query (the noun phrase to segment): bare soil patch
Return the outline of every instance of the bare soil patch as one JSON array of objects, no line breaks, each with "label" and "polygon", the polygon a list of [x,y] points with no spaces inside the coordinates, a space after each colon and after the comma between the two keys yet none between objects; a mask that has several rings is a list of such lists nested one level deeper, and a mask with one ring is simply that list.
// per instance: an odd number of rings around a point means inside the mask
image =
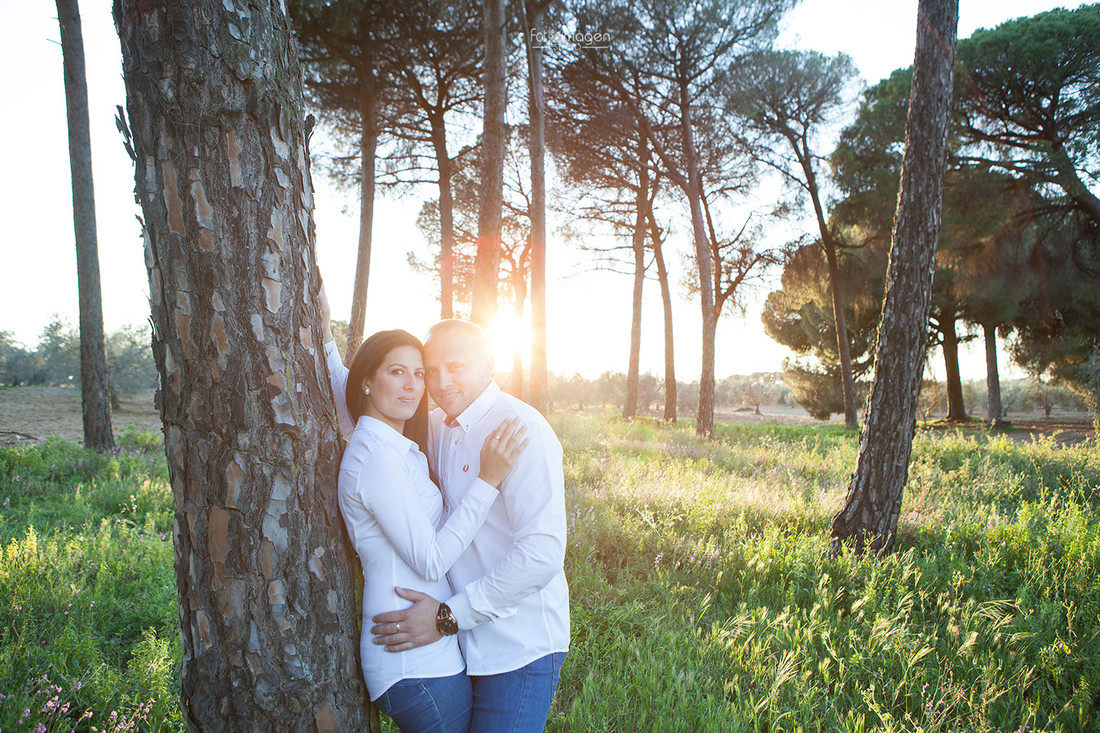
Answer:
[{"label": "bare soil patch", "polygon": [[1000,427],[992,431],[988,430],[981,422],[975,421],[968,423],[949,422],[945,420],[925,422],[920,429],[932,432],[951,431],[960,430],[966,434],[981,438],[1002,435],[1016,442],[1031,442],[1038,439],[1050,438],[1060,445],[1076,445],[1093,438],[1096,434],[1091,417],[1088,413],[1076,412],[1055,412],[1048,417],[1041,411],[1025,413],[1015,413]]},{"label": "bare soil patch", "polygon": [[[0,389],[0,445],[15,445],[42,441],[49,437],[57,437],[77,443],[83,443],[83,428],[80,391],[70,387],[20,387]],[[139,430],[157,433],[161,432],[161,421],[154,406],[152,389],[122,398],[120,407],[112,411],[112,424],[116,436],[130,424]]]}]

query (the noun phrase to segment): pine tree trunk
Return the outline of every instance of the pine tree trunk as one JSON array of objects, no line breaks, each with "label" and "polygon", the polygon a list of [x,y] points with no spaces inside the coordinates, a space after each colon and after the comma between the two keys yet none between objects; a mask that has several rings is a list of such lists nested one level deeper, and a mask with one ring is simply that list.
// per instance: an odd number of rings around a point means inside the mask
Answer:
[{"label": "pine tree trunk", "polygon": [[825,246],[827,265],[829,272],[829,282],[837,340],[845,418],[845,428],[849,430],[858,429],[858,417],[856,405],[854,381],[844,307],[835,247],[830,240]]},{"label": "pine tree trunk", "polygon": [[441,239],[440,268],[441,294],[441,319],[453,318],[454,260],[454,236],[452,178],[452,165],[446,145],[446,132],[443,117],[440,115],[431,119],[431,132],[439,176],[439,208]]},{"label": "pine tree trunk", "polygon": [[527,42],[530,86],[529,123],[530,136],[529,153],[531,164],[532,194],[530,210],[531,226],[530,244],[531,252],[531,323],[532,345],[530,377],[531,404],[545,413],[547,407],[546,391],[548,382],[546,320],[546,195],[545,168],[545,105],[543,83],[543,50],[531,43],[532,37],[541,37],[543,17],[550,0],[533,1],[525,0],[525,12],[529,27],[525,37]]},{"label": "pine tree trunk", "polygon": [[652,212],[650,209],[651,235],[662,300],[664,320],[664,360],[665,364],[664,387],[665,394],[663,420],[670,422],[677,422],[677,389],[675,369],[674,332],[672,314],[672,300],[667,268],[664,260],[662,242],[656,231],[656,227],[652,219]]},{"label": "pine tree trunk", "polygon": [[987,420],[990,428],[996,428],[1001,424],[1003,415],[999,378],[999,373],[997,351],[996,328],[995,324],[982,324],[984,336],[987,373]]},{"label": "pine tree trunk", "polygon": [[353,358],[364,338],[365,318],[371,255],[375,188],[375,168],[378,137],[377,120],[377,97],[372,72],[368,71],[364,75],[361,103],[361,180],[360,195],[361,199],[360,226],[357,260],[352,295],[352,307],[350,319],[346,354],[349,361]]},{"label": "pine tree trunk", "polygon": [[965,408],[958,357],[959,339],[956,330],[956,318],[954,313],[948,313],[941,324],[942,330],[942,347],[945,363],[945,382],[948,407],[948,412],[946,417],[947,421],[969,421]]},{"label": "pine tree trunk", "polygon": [[849,430],[858,429],[858,418],[856,402],[854,380],[839,269],[836,251],[836,244],[828,228],[813,165],[813,159],[804,141],[800,144],[798,139],[789,136],[788,140],[802,168],[821,237],[821,245],[825,253],[826,257],[836,336],[844,406],[845,428]]},{"label": "pine tree trunk", "polygon": [[507,141],[504,118],[507,99],[506,76],[506,18],[504,0],[485,0],[483,21],[486,40],[484,71],[485,95],[479,194],[478,235],[472,315],[472,320],[485,328],[491,325],[497,313],[498,274],[501,251],[501,238],[503,195],[503,165]]},{"label": "pine tree trunk", "polygon": [[850,541],[858,554],[868,547],[881,556],[890,552],[894,546],[915,428],[918,397],[927,345],[927,324],[931,303],[936,247],[941,221],[943,183],[947,150],[947,127],[951,102],[959,0],[919,0],[917,42],[900,189],[894,227],[885,296],[876,349],[875,372],[855,470],[843,508],[832,518],[833,552],[840,552],[841,542]]},{"label": "pine tree trunk", "polygon": [[153,4],[138,0],[115,0],[114,17],[120,35],[136,165],[136,195],[142,207],[154,335],[153,348],[161,383],[158,396],[175,511],[174,547],[182,641],[181,707],[191,731],[348,731],[368,728],[368,703],[358,663],[358,617],[352,579],[359,570],[347,547],[337,503],[338,442],[318,320],[312,189],[303,121],[305,115],[297,49],[279,3],[238,4],[232,0]]},{"label": "pine tree trunk", "polygon": [[64,82],[67,110],[68,134],[78,279],[78,293],[80,332],[82,414],[85,446],[101,452],[114,448],[108,373],[103,320],[90,140],[88,102],[82,32],[77,0],[56,0],[62,47]]},{"label": "pine tree trunk", "polygon": [[696,429],[696,435],[710,437],[714,435],[715,346],[714,342],[717,320],[714,306],[715,300],[713,280],[713,269],[710,244],[706,232],[702,207],[702,184],[694,141],[688,84],[686,78],[680,78],[679,86],[680,130],[686,170],[686,193],[690,209],[700,290],[699,294],[702,318],[702,349]]},{"label": "pine tree trunk", "polygon": [[[524,380],[525,376],[523,339],[516,339],[513,348],[512,384],[510,393],[520,399],[524,399]],[[513,277],[513,316],[515,323],[522,323],[525,305],[528,293],[525,278],[521,272]]]},{"label": "pine tree trunk", "polygon": [[647,172],[644,166],[639,169],[640,177],[637,193],[637,204],[636,218],[632,240],[634,259],[634,278],[632,300],[632,315],[626,388],[623,411],[622,415],[624,419],[633,419],[637,414],[639,386],[640,356],[640,345],[642,333],[642,316],[643,288],[646,270],[645,261],[645,249],[646,227],[645,206],[648,199],[648,181]]}]

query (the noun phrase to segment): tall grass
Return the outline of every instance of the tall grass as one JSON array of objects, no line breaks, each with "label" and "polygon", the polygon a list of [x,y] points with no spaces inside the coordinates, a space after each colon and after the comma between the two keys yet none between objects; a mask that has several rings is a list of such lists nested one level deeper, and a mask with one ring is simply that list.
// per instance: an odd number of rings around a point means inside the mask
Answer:
[{"label": "tall grass", "polygon": [[121,436],[117,453],[103,456],[54,439],[38,446],[0,450],[0,731],[132,730],[182,730],[175,677],[180,655],[171,544],[172,504],[159,440],[129,430]]},{"label": "tall grass", "polygon": [[566,444],[570,539],[567,567],[572,589],[574,642],[550,724],[552,730],[885,730],[1086,730],[1100,726],[1100,550],[1095,498],[1100,481],[1100,457],[1093,443],[1069,449],[1046,441],[1018,444],[1006,438],[987,440],[955,434],[917,436],[898,551],[884,561],[828,556],[830,517],[839,508],[855,456],[855,435],[831,429],[721,426],[716,441],[699,443],[685,426],[574,419],[558,420]]},{"label": "tall grass", "polygon": [[[555,731],[870,730],[1076,731],[1100,728],[1100,532],[1097,521],[1100,455],[1095,442],[1067,448],[1048,440],[1023,443],[958,433],[917,435],[896,553],[884,560],[828,556],[830,518],[840,505],[855,458],[855,435],[833,427],[719,426],[715,441],[698,441],[690,425],[561,415],[553,420],[565,446],[573,638],[548,728]],[[180,655],[170,540],[171,500],[157,439],[130,432],[117,456],[97,456],[60,441],[0,453],[0,730],[182,730],[176,678]]]}]

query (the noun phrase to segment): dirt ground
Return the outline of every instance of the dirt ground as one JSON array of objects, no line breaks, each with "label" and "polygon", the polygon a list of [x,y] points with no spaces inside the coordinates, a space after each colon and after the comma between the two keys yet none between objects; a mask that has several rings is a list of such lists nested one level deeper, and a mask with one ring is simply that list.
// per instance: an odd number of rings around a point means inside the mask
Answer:
[{"label": "dirt ground", "polygon": [[[41,441],[49,437],[57,437],[77,443],[83,442],[83,429],[80,394],[76,389],[65,387],[22,387],[0,389],[0,445],[15,445]],[[152,389],[123,399],[119,408],[112,411],[112,423],[116,437],[129,424],[140,430],[157,433],[161,432],[161,422],[154,406]]]},{"label": "dirt ground", "polygon": [[[77,390],[67,387],[22,387],[0,389],[0,445],[14,445],[40,441],[52,436],[79,443],[83,440],[80,394]],[[1090,417],[1085,413],[1055,413],[1049,419],[1038,413],[1013,414],[1010,418],[1013,427],[1004,434],[1015,440],[1028,441],[1049,435],[1062,444],[1075,444],[1088,439],[1093,433]],[[116,435],[129,424],[141,430],[157,433],[161,432],[161,423],[153,403],[153,391],[149,390],[123,399],[120,408],[113,411],[112,420]],[[737,423],[775,423],[795,425],[823,424],[798,407],[769,406],[761,408],[761,414],[754,414],[751,409],[716,411],[715,419],[720,422]],[[932,423],[926,430],[954,430],[960,426],[954,424]],[[829,423],[843,423],[843,417],[834,415]]]}]

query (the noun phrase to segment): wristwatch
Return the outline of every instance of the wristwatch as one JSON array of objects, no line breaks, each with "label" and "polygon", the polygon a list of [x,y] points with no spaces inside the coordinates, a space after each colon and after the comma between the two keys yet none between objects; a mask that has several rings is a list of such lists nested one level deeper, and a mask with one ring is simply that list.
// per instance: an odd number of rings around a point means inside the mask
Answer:
[{"label": "wristwatch", "polygon": [[458,630],[458,624],[450,608],[444,603],[440,603],[437,613],[436,624],[438,631],[444,636],[448,636],[456,634]]}]

